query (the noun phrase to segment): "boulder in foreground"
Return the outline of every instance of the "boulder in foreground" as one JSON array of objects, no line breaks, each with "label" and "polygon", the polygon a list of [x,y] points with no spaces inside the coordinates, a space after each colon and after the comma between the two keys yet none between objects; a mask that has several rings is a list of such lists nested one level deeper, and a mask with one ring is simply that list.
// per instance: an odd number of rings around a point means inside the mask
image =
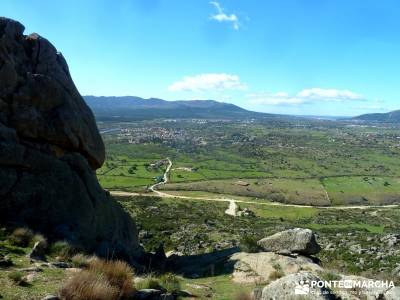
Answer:
[{"label": "boulder in foreground", "polygon": [[325,287],[320,288],[316,286],[311,286],[310,284],[313,280],[314,282],[322,280],[310,272],[299,272],[299,273],[291,274],[281,278],[271,283],[261,290],[263,291],[257,290],[253,292],[255,300],[288,299],[297,299],[320,300],[333,300],[337,298],[330,289],[324,288]]},{"label": "boulder in foreground", "polygon": [[0,17],[0,219],[1,223],[11,223],[29,227],[44,234],[51,240],[66,240],[73,245],[103,257],[118,257],[134,262],[142,253],[142,249],[139,245],[136,226],[129,216],[99,185],[94,171],[103,164],[105,155],[104,146],[91,111],[85,103],[72,81],[67,64],[63,57],[49,41],[37,34],[23,35],[24,26],[16,21]]}]

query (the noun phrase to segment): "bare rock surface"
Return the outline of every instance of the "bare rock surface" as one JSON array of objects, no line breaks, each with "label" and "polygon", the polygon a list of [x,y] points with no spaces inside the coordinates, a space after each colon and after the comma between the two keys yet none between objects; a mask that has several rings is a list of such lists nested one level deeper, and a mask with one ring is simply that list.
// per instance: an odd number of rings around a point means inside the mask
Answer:
[{"label": "bare rock surface", "polygon": [[302,270],[307,270],[315,274],[323,269],[310,258],[302,256],[287,256],[281,255],[271,252],[249,253],[240,252],[232,255],[231,260],[235,262],[233,276],[233,281],[240,283],[253,283],[264,282],[276,279],[276,276],[284,276],[290,274],[296,273]]},{"label": "bare rock surface", "polygon": [[120,256],[130,261],[141,255],[135,224],[116,202],[99,186],[94,170],[103,165],[105,154],[104,145],[96,125],[93,114],[83,100],[72,81],[66,61],[50,42],[37,34],[23,35],[24,25],[6,18],[0,18],[0,208],[0,222],[26,225],[49,236],[51,240],[64,239],[75,245],[102,256]]}]

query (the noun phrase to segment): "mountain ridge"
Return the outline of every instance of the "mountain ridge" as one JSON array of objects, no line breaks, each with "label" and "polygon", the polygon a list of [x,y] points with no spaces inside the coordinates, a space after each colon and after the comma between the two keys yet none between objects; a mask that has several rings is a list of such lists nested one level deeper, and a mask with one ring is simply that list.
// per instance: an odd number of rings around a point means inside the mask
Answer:
[{"label": "mountain ridge", "polygon": [[88,95],[83,97],[88,106],[92,109],[98,120],[117,119],[115,118],[124,119],[139,120],[163,118],[199,118],[210,119],[261,118],[270,118],[283,117],[283,115],[257,112],[250,111],[233,104],[221,102],[214,100],[183,100],[169,101],[157,98],[150,98],[146,99],[135,96],[94,96]]},{"label": "mountain ridge", "polygon": [[376,113],[364,114],[353,118],[353,120],[369,121],[378,122],[396,123],[400,123],[400,110],[396,110],[391,112],[383,113]]}]

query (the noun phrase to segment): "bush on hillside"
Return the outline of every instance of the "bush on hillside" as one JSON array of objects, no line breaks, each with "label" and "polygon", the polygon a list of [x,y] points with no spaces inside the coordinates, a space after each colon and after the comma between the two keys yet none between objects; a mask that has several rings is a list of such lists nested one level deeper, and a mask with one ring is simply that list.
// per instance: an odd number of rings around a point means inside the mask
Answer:
[{"label": "bush on hillside", "polygon": [[250,236],[244,236],[240,241],[240,247],[243,252],[251,253],[255,253],[260,252],[260,248],[258,244],[257,243],[258,239],[254,237]]},{"label": "bush on hillside", "polygon": [[52,256],[56,256],[61,258],[62,259],[66,260],[70,258],[77,252],[75,248],[70,245],[67,241],[58,241],[50,245],[50,251],[49,251]]},{"label": "bush on hillside", "polygon": [[46,238],[41,234],[35,234],[32,238],[31,243],[32,247],[36,242],[40,242],[41,243],[43,248],[47,248],[48,247],[48,243]]},{"label": "bush on hillside", "polygon": [[22,272],[18,271],[13,271],[9,273],[8,274],[8,278],[14,283],[18,285],[21,285],[25,283],[25,281],[23,277],[25,275]]},{"label": "bush on hillside", "polygon": [[141,279],[135,283],[135,287],[139,290],[144,289],[155,289],[162,290],[162,287],[160,282],[158,278],[157,278],[151,274],[150,274],[143,278]]},{"label": "bush on hillside", "polygon": [[31,242],[34,235],[33,231],[27,228],[18,228],[13,231],[14,232],[10,235],[9,239],[12,244],[18,246],[23,247],[27,247]]},{"label": "bush on hillside", "polygon": [[73,266],[77,268],[88,268],[91,261],[94,260],[99,259],[95,256],[89,256],[79,253],[71,257],[70,260]]},{"label": "bush on hillside", "polygon": [[161,285],[167,292],[175,294],[178,293],[181,289],[180,281],[174,274],[169,273],[162,275],[160,278],[160,283]]}]

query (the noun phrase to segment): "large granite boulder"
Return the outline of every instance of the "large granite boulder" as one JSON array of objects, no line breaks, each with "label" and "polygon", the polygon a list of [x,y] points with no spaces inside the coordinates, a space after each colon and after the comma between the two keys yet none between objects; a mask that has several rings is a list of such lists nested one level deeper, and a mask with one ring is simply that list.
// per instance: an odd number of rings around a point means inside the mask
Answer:
[{"label": "large granite boulder", "polygon": [[294,300],[298,299],[319,300],[333,300],[337,298],[330,289],[323,287],[319,287],[311,284],[311,282],[317,282],[322,280],[310,272],[301,272],[297,273],[291,274],[274,281],[261,290],[257,289],[253,293],[255,300],[276,300],[281,299]]},{"label": "large granite boulder", "polygon": [[318,253],[322,249],[317,242],[314,233],[309,229],[295,228],[280,232],[279,232],[271,236],[262,239],[258,241],[258,244],[263,250],[281,253],[296,253],[306,255],[313,255]]},{"label": "large granite boulder", "polygon": [[0,217],[0,222],[26,225],[47,235],[51,240],[64,239],[89,251],[105,256],[119,256],[132,261],[141,256],[142,250],[138,243],[137,230],[132,220],[122,209],[99,185],[94,170],[102,165],[105,155],[104,146],[92,113],[81,97],[72,80],[66,63],[63,57],[50,42],[36,34],[23,35],[24,26],[17,22],[6,18],[0,18]]},{"label": "large granite boulder", "polygon": [[230,261],[234,262],[233,275],[233,281],[239,283],[256,283],[270,281],[286,275],[296,273],[302,270],[307,270],[312,273],[317,274],[323,270],[320,265],[310,258],[301,255],[293,256],[280,255],[272,252],[248,253],[240,252],[231,256]]}]

